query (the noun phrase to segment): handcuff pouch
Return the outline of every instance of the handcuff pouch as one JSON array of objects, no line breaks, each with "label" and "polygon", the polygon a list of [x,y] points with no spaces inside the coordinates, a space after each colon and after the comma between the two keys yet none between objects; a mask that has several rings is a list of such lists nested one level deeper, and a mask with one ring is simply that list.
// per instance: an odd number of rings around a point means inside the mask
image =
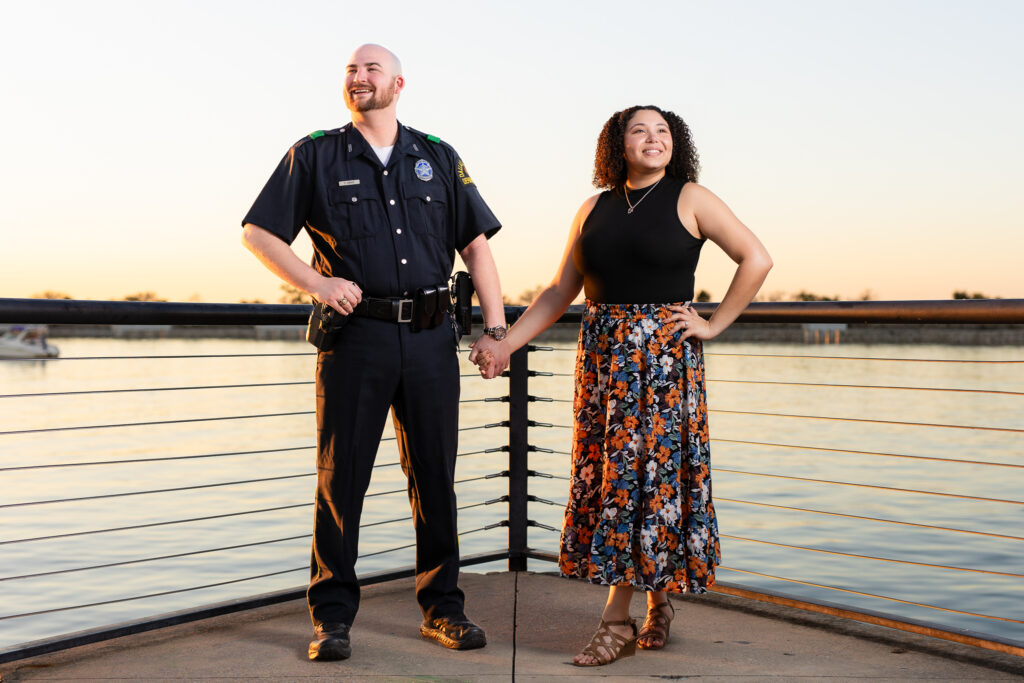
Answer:
[{"label": "handcuff pouch", "polygon": [[447,285],[421,288],[416,291],[413,300],[413,312],[410,324],[411,331],[416,332],[423,329],[431,329],[441,324],[451,307],[451,300],[450,291]]},{"label": "handcuff pouch", "polygon": [[329,351],[336,345],[342,328],[348,321],[348,316],[340,314],[331,306],[318,302],[314,302],[308,323],[306,339],[320,351]]}]

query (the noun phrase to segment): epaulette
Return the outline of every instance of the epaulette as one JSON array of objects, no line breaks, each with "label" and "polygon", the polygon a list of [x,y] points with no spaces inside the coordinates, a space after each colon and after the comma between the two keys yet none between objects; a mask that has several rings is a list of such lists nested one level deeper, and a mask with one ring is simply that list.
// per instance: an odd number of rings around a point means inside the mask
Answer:
[{"label": "epaulette", "polygon": [[342,126],[342,127],[334,129],[328,130],[318,130],[311,133],[308,136],[309,139],[315,140],[321,137],[335,135],[339,135],[346,131],[346,126]]},{"label": "epaulette", "polygon": [[436,144],[442,144],[442,140],[437,136],[430,134],[425,133],[409,126],[404,126],[407,130],[413,133],[423,137],[429,141]]}]

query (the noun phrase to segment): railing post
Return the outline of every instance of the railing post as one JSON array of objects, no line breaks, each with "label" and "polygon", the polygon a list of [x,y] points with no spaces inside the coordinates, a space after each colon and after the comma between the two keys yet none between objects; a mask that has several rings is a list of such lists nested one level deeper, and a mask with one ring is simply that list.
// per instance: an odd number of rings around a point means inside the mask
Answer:
[{"label": "railing post", "polygon": [[527,531],[528,421],[528,346],[524,346],[512,354],[509,365],[509,516],[509,571],[526,571]]}]

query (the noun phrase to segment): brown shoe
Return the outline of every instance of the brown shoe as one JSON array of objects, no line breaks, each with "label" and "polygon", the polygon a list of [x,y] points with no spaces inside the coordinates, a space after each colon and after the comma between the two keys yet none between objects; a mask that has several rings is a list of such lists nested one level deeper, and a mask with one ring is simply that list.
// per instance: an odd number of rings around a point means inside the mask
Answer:
[{"label": "brown shoe", "polygon": [[310,642],[308,652],[309,659],[315,661],[333,661],[346,659],[351,656],[351,649],[349,635],[349,624],[327,622],[316,626],[314,640]]},{"label": "brown shoe", "polygon": [[[621,621],[607,622],[602,619],[598,629],[587,646],[579,654],[587,655],[594,659],[596,663],[572,663],[577,666],[598,666],[608,664],[620,658],[635,655],[637,632],[636,623],[631,617]],[[632,637],[625,637],[609,629],[610,625],[619,625],[630,626],[632,631]]]},{"label": "brown shoe", "polygon": [[650,650],[662,649],[668,642],[670,625],[674,615],[674,608],[667,598],[665,601],[649,608],[643,626],[638,635],[637,644],[641,649]]}]

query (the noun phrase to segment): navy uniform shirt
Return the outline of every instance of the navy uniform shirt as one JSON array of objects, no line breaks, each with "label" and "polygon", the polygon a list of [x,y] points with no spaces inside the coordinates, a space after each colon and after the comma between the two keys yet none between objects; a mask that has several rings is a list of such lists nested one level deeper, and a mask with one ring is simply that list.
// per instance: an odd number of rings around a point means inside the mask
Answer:
[{"label": "navy uniform shirt", "polygon": [[386,167],[352,123],[338,129],[314,133],[293,144],[242,221],[264,228],[290,245],[303,227],[308,231],[315,249],[312,266],[322,275],[353,280],[369,296],[412,296],[417,288],[446,283],[454,264],[454,256],[480,234],[492,236],[501,226],[483,199],[454,149],[436,138],[398,124],[398,136]]}]

